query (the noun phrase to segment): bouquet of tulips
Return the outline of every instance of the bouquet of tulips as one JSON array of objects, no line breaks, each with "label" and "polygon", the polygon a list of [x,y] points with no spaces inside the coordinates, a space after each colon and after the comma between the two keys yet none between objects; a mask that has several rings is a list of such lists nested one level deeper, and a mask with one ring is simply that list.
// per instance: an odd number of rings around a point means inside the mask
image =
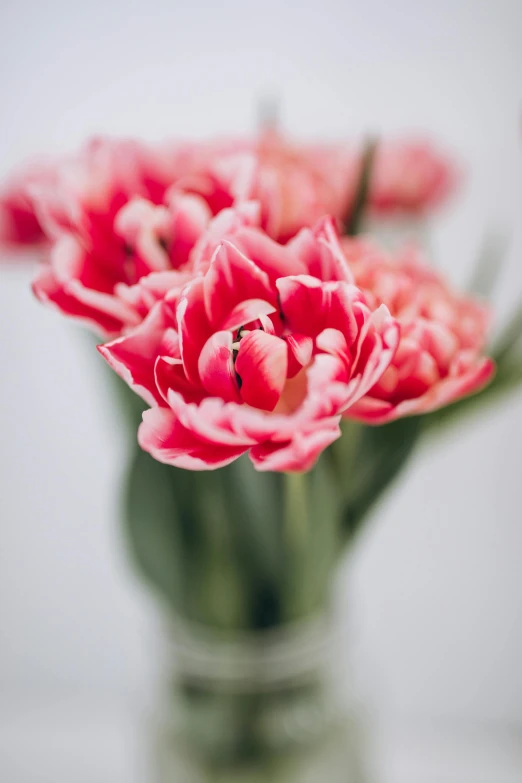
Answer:
[{"label": "bouquet of tulips", "polygon": [[[270,128],[256,138],[194,143],[147,144],[129,140],[95,139],[76,155],[33,163],[12,176],[0,198],[0,230],[5,248],[38,247],[41,260],[32,288],[38,299],[95,330],[99,337],[98,351],[114,373],[119,406],[137,438],[129,461],[125,499],[126,532],[133,558],[172,616],[199,627],[244,634],[278,629],[316,615],[327,605],[336,565],[372,507],[404,465],[418,441],[465,411],[485,404],[521,383],[522,318],[517,314],[497,341],[490,342],[490,310],[485,291],[457,293],[411,242],[390,251],[364,232],[398,220],[419,221],[454,190],[455,166],[425,143],[374,141],[364,144],[297,145]],[[238,755],[259,752],[259,702],[243,695],[227,715],[239,729],[230,745]],[[201,691],[184,682],[187,707],[201,699]],[[480,279],[492,270],[482,262]]]}]

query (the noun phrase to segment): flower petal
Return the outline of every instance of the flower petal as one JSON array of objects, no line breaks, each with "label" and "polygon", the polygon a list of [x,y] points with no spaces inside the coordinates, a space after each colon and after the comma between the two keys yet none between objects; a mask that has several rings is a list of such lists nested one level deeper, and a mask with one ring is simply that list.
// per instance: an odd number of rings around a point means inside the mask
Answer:
[{"label": "flower petal", "polygon": [[269,280],[273,283],[280,277],[291,275],[306,274],[308,270],[303,262],[296,253],[291,252],[289,248],[276,242],[261,231],[254,228],[242,228],[236,232],[232,240],[243,253],[260,269],[268,275]]},{"label": "flower petal", "polygon": [[276,283],[279,292],[281,309],[284,322],[288,324],[291,330],[309,336],[316,336],[325,326],[327,312],[326,308],[328,296],[320,280],[308,275],[300,275],[281,278]]},{"label": "flower petal", "polygon": [[222,328],[233,330],[237,329],[241,326],[257,320],[261,320],[263,324],[269,323],[268,327],[272,332],[273,326],[271,320],[265,317],[276,312],[276,308],[265,300],[257,299],[245,300],[236,305],[222,324]]},{"label": "flower petal", "polygon": [[138,440],[141,447],[159,461],[168,464],[181,468],[192,470],[207,470],[219,468],[231,463],[248,449],[243,446],[227,446],[209,442],[199,437],[197,432],[184,426],[173,411],[167,408],[152,408],[143,414],[143,420],[138,433]]},{"label": "flower petal", "polygon": [[309,336],[293,333],[285,337],[288,350],[288,370],[287,372],[288,378],[292,378],[303,369],[302,368],[307,366],[311,360],[314,346],[313,339]]},{"label": "flower petal", "polygon": [[155,386],[161,398],[161,404],[168,403],[168,398],[169,392],[174,391],[182,396],[186,402],[200,403],[205,396],[205,392],[200,386],[196,386],[187,379],[183,363],[180,359],[173,358],[169,356],[162,355],[157,357],[154,367],[154,372]]},{"label": "flower petal", "polygon": [[234,367],[232,342],[233,342],[232,334],[228,331],[221,331],[213,334],[206,342],[199,357],[198,368],[202,385],[210,395],[220,397],[226,401],[241,402],[236,374]]},{"label": "flower petal", "polygon": [[89,257],[78,240],[71,236],[64,236],[53,245],[49,262],[41,267],[33,283],[33,291],[39,300],[50,303],[67,315],[95,326],[104,334],[113,335],[121,332],[122,328],[139,324],[140,318],[133,307],[110,292],[111,287],[103,277],[102,272],[91,269],[88,273],[90,279],[86,279],[86,268],[89,264]]},{"label": "flower petal", "polygon": [[255,467],[259,471],[305,472],[311,469],[322,451],[326,448],[341,435],[340,427],[336,423],[334,426],[318,429],[311,432],[297,432],[292,440],[285,444],[269,442],[254,446],[250,452],[250,457]]},{"label": "flower petal", "polygon": [[287,346],[283,340],[273,335],[267,334],[261,330],[255,330],[245,335],[240,341],[238,354],[236,359],[235,368],[241,380],[241,396],[244,402],[256,408],[263,410],[272,411],[277,404],[285,385],[288,365],[287,352]]},{"label": "flower petal", "polygon": [[173,315],[163,302],[158,302],[142,324],[126,335],[104,345],[98,346],[98,350],[115,372],[140,396],[151,405],[163,403],[162,395],[156,385],[154,369],[156,360],[160,355],[170,355],[174,358],[179,358],[179,349],[177,333],[172,327]]},{"label": "flower petal", "polygon": [[304,228],[286,245],[301,261],[305,267],[304,272],[323,281],[342,281],[353,284],[354,279],[343,250],[339,242],[339,238],[332,218],[326,217],[317,223],[313,229]]},{"label": "flower petal", "polygon": [[202,277],[197,277],[186,286],[181,295],[176,314],[180,341],[180,351],[187,377],[191,381],[196,384],[200,383],[198,364],[200,352],[213,331],[207,316],[204,301],[204,282]]},{"label": "flower petal", "polygon": [[232,243],[225,241],[217,250],[212,260],[209,268],[204,278],[204,299],[207,316],[214,329],[220,329],[237,305],[246,300],[257,299],[265,300],[272,305],[276,305],[276,297],[267,275],[262,271],[249,259],[238,250]]}]

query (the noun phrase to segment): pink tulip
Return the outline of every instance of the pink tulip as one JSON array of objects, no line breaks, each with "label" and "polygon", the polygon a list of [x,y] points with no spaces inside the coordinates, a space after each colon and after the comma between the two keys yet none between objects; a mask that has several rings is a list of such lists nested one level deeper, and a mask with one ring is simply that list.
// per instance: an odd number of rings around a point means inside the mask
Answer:
[{"label": "pink tulip", "polygon": [[343,239],[343,247],[357,283],[372,308],[385,304],[400,325],[401,335],[399,346],[392,362],[372,389],[347,412],[347,416],[373,424],[381,424],[406,415],[427,413],[479,390],[490,380],[494,372],[494,362],[483,355],[489,322],[489,309],[473,298],[458,295],[451,290],[441,275],[422,262],[413,250],[409,250],[394,258],[367,242]]},{"label": "pink tulip", "polygon": [[42,265],[33,284],[33,290],[38,298],[55,306],[65,314],[86,321],[106,335],[117,334],[139,323],[150,308],[158,282],[167,277],[169,290],[177,282],[181,286],[187,282],[187,267],[191,250],[210,221],[210,212],[203,199],[190,195],[179,195],[172,199],[168,207],[157,206],[146,200],[135,199],[126,203],[109,221],[92,219],[96,227],[91,230],[65,231],[58,235],[50,250],[48,262]]},{"label": "pink tulip", "polygon": [[77,155],[66,157],[45,168],[30,169],[9,188],[0,209],[4,240],[28,244],[45,240],[47,244],[43,263],[33,285],[36,296],[70,316],[87,322],[106,335],[116,335],[137,324],[149,310],[150,286],[139,282],[152,273],[182,271],[180,282],[185,284],[187,271],[201,250],[194,249],[212,217],[232,206],[253,212],[252,200],[258,201],[255,219],[272,237],[287,241],[301,228],[312,223],[329,210],[339,217],[345,184],[339,163],[342,154],[335,148],[298,147],[271,133],[258,138],[207,143],[148,145],[132,140],[99,138],[89,142]]},{"label": "pink tulip", "polygon": [[191,470],[211,469],[226,465],[247,451],[258,470],[308,471],[324,448],[339,436],[340,414],[361,399],[377,382],[392,360],[399,341],[399,328],[384,306],[372,310],[352,279],[331,220],[325,219],[313,229],[304,229],[286,245],[279,244],[231,210],[216,217],[208,230],[211,241],[201,240],[195,275],[180,293],[177,287],[164,293],[139,326],[99,349],[110,365],[152,406],[146,413],[138,435],[141,446],[160,461]]},{"label": "pink tulip", "polygon": [[384,140],[377,148],[372,174],[369,201],[370,212],[376,215],[389,215],[393,214],[414,215],[426,213],[443,202],[455,189],[458,179],[458,175],[455,165],[427,142],[419,141],[402,141],[392,142]]},{"label": "pink tulip", "polygon": [[280,242],[287,242],[302,228],[312,225],[327,213],[341,221],[347,209],[352,161],[347,148],[339,145],[308,145],[292,143],[276,131],[268,131],[251,139],[237,139],[194,145],[192,155],[185,155],[183,173],[173,186],[183,190],[199,194],[210,204],[213,214],[246,200],[257,200],[261,206],[261,226],[268,235]]},{"label": "pink tulip", "polygon": [[346,176],[349,169],[349,156],[346,148],[333,145],[299,145],[291,144],[275,132],[266,132],[258,141],[256,151],[259,162],[257,174],[250,197],[259,200],[262,206],[262,226],[268,234],[282,242],[286,242],[302,228],[312,225],[327,214],[340,221],[345,217],[348,201],[348,184]]}]

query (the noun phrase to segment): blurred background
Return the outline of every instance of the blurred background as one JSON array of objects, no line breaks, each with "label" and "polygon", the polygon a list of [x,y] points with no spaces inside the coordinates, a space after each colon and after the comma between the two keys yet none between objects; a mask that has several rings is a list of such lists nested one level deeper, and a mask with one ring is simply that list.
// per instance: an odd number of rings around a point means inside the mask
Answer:
[{"label": "blurred background", "polygon": [[[498,300],[498,322],[502,323],[522,292],[522,5],[519,0],[441,0],[437,2],[304,0],[299,3],[193,0],[76,2],[0,0],[0,174],[28,155],[76,148],[87,135],[100,132],[156,138],[254,131],[260,98],[277,97],[284,127],[295,136],[340,138],[370,131],[384,135],[425,134],[460,158],[466,177],[461,194],[433,221],[433,259],[463,284],[487,231],[505,232],[510,244]],[[155,662],[152,601],[127,566],[117,521],[118,483],[128,445],[111,401],[105,369],[80,330],[31,299],[31,268],[21,263],[0,270],[0,383],[0,778],[7,783],[140,781],[136,721],[149,697]],[[519,394],[481,419],[474,418],[425,445],[366,529],[344,571],[357,635],[357,654],[378,696],[380,714],[392,725],[429,736],[434,727],[502,737],[503,755],[483,756],[477,781],[508,782],[511,759],[522,757],[522,400]],[[430,776],[415,781],[467,781],[463,775],[440,772],[440,753]]]}]

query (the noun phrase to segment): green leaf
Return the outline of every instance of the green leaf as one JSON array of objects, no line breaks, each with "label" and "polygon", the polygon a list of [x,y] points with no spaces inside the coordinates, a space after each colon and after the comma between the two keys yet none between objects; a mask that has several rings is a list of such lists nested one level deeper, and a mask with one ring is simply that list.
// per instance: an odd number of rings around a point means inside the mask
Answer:
[{"label": "green leaf", "polygon": [[195,472],[178,469],[158,462],[137,447],[126,481],[124,512],[126,537],[131,556],[142,575],[163,598],[171,610],[191,620],[223,628],[238,628],[248,623],[249,593],[250,582],[237,548],[233,526],[233,511],[227,497],[227,487],[220,472]]},{"label": "green leaf", "polygon": [[[499,337],[495,342],[492,351],[492,355],[499,367],[518,350],[522,353],[522,302],[520,302]],[[522,362],[522,355],[519,358]]]},{"label": "green leaf", "polygon": [[443,427],[453,423],[460,418],[476,412],[486,406],[496,404],[522,385],[522,360],[517,361],[503,360],[497,367],[497,371],[490,384],[481,390],[441,409],[424,416],[422,424],[424,432],[436,431],[441,432]]},{"label": "green leaf", "polygon": [[277,473],[256,471],[249,457],[245,455],[216,473],[223,483],[237,540],[241,548],[241,554],[250,558],[251,567],[261,579],[276,579],[280,573],[282,564],[281,551],[281,533],[283,509],[283,474]]},{"label": "green leaf", "polygon": [[282,514],[281,491],[282,474],[258,473],[244,458],[218,471],[191,472],[161,464],[137,447],[126,481],[125,504],[125,530],[130,553],[140,572],[174,610],[195,621],[223,628],[250,628],[277,624],[281,619],[281,582],[285,579],[284,556],[281,547]]},{"label": "green leaf", "polygon": [[[355,424],[356,440],[357,446],[353,453],[351,461],[345,464],[345,501],[343,517],[343,536],[345,540],[352,540],[360,528],[362,522],[369,512],[398,475],[403,469],[413,451],[421,432],[421,417],[408,417],[385,425],[373,427]],[[343,438],[354,434],[354,422],[345,422],[343,426]]]},{"label": "green leaf", "polygon": [[327,598],[331,585],[332,572],[342,550],[341,530],[342,522],[342,495],[339,490],[335,474],[324,453],[314,468],[308,475],[309,487],[309,514],[311,522],[304,571],[302,578],[305,595],[303,603],[312,608],[321,606]]},{"label": "green leaf", "polygon": [[284,579],[284,554],[281,544],[282,516],[282,473],[262,473],[255,471],[248,457],[244,456],[230,465],[212,473],[211,479],[225,511],[230,539],[230,549],[233,554],[235,569],[240,576],[242,590],[245,594],[245,603],[249,616],[246,622],[249,628],[262,628],[278,624],[281,620],[281,583]]},{"label": "green leaf", "polygon": [[183,540],[183,530],[176,495],[176,478],[171,475],[172,468],[157,462],[148,454],[137,448],[132,460],[126,479],[124,505],[124,521],[127,544],[133,561],[142,575],[176,611],[183,611],[185,604],[184,588],[186,575],[185,564],[190,555],[188,546]]},{"label": "green leaf", "polygon": [[492,232],[484,238],[479,254],[472,273],[471,279],[467,288],[470,293],[490,299],[491,299],[501,274],[507,254],[507,239],[505,235],[497,232]]}]

